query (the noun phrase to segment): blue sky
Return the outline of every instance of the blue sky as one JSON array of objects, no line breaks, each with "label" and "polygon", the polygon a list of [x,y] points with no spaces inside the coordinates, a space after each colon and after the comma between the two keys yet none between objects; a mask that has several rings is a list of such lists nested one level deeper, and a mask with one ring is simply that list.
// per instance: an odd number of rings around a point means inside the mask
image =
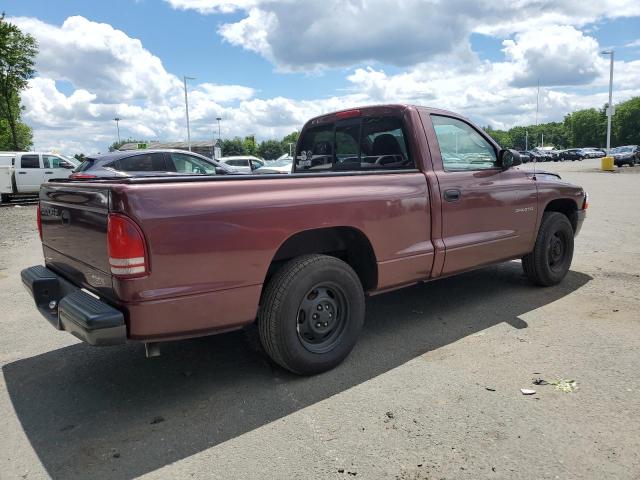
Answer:
[{"label": "blue sky", "polygon": [[615,8],[606,1],[542,0],[517,8],[506,0],[492,2],[404,0],[327,0],[323,2],[283,0],[140,0],[84,1],[8,0],[3,7],[8,17],[39,40],[38,77],[24,96],[24,119],[34,127],[37,147],[65,151],[100,151],[113,140],[112,116],[121,116],[122,135],[148,139],[181,140],[185,135],[179,81],[184,73],[197,78],[190,83],[193,124],[192,138],[208,138],[216,116],[223,116],[224,136],[256,134],[261,138],[277,137],[299,128],[308,117],[326,111],[364,103],[407,102],[425,104],[456,110],[484,125],[507,128],[515,124],[531,123],[536,80],[542,79],[542,120],[558,120],[571,109],[602,106],[606,98],[607,62],[598,53],[601,48],[616,48],[617,100],[640,94],[640,2],[615,0]]}]

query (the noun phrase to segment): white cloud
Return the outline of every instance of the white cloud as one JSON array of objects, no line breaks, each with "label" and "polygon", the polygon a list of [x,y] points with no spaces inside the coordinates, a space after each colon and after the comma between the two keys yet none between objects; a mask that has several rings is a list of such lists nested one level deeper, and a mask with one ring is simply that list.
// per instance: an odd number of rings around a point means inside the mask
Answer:
[{"label": "white cloud", "polygon": [[553,25],[534,30],[529,30],[515,36],[514,40],[508,39],[503,42],[505,52],[507,59],[514,63],[517,69],[512,83],[516,86],[531,86],[536,85],[539,79],[541,85],[558,86],[587,84],[592,82],[603,67],[604,60],[599,55],[599,46],[597,41],[571,26],[557,26]]},{"label": "white cloud", "polygon": [[[220,28],[226,40],[259,53],[279,65],[295,65],[307,70],[338,64],[347,66],[348,91],[326,98],[289,99],[285,97],[265,98],[249,86],[191,82],[189,94],[192,140],[209,139],[217,129],[216,117],[222,116],[222,136],[255,134],[260,139],[281,137],[302,126],[307,119],[325,112],[372,103],[414,103],[449,109],[466,115],[480,124],[501,128],[534,122],[537,77],[543,86],[540,103],[540,121],[561,120],[563,115],[577,108],[600,107],[607,101],[608,63],[598,56],[598,41],[576,28],[580,23],[603,15],[595,2],[584,1],[578,17],[562,25],[530,23],[504,41],[504,59],[496,62],[482,61],[470,52],[466,38],[470,30],[487,27],[490,34],[519,25],[520,17],[509,16],[513,8],[498,0],[490,8],[505,9],[504,15],[494,14],[499,23],[482,22],[488,6],[454,0],[445,8],[437,1],[409,0],[383,10],[381,0],[357,1],[312,3],[292,1],[209,1],[171,0],[176,8],[197,8],[204,12],[248,12],[244,18]],[[38,77],[31,80],[23,96],[24,118],[34,128],[36,147],[70,153],[103,151],[115,138],[114,116],[120,116],[121,135],[154,140],[185,140],[186,134],[182,80],[166,70],[159,58],[144,48],[140,41],[106,24],[94,22],[82,17],[70,17],[60,27],[31,18],[11,19],[38,38],[41,52],[37,59]],[[614,98],[617,102],[640,93],[640,61],[615,61]],[[569,2],[562,2],[563,8],[539,0],[540,18],[567,19]],[[463,11],[460,19],[449,23],[449,9]],[[383,63],[406,64],[402,71],[381,67]],[[627,14],[637,8],[620,2],[619,12]],[[524,19],[529,7],[516,0],[513,7],[522,7]],[[420,27],[428,31],[415,40],[413,34]],[[70,93],[63,93],[60,81],[73,87]],[[464,18],[478,18],[470,28]],[[442,46],[428,50],[421,42]],[[452,31],[439,37],[447,25]],[[455,37],[462,43],[449,46]],[[380,12],[369,12],[376,5]]]},{"label": "white cloud", "polygon": [[224,24],[219,29],[220,35],[230,43],[261,55],[271,61],[281,70],[305,71],[375,62],[404,66],[452,55],[466,61],[469,57],[469,35],[474,32],[505,38],[516,33],[545,30],[549,26],[560,25],[580,27],[604,19],[640,15],[640,3],[636,0],[495,0],[484,2],[472,0],[325,0],[321,2],[283,0],[167,0],[174,8],[193,9],[203,13],[243,12],[244,18]]},{"label": "white cloud", "polygon": [[625,45],[625,47],[629,47],[632,48],[636,47],[640,47],[640,38],[639,38]]}]

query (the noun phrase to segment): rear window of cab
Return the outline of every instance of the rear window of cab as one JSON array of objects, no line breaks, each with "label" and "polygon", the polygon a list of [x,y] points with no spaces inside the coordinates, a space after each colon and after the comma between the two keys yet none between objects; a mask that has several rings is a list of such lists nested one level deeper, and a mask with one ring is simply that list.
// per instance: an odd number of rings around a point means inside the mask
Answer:
[{"label": "rear window of cab", "polygon": [[328,123],[306,129],[298,143],[295,161],[295,173],[315,173],[329,171],[353,171],[415,169],[415,164],[408,151],[405,133],[401,118],[385,116],[383,117],[360,117]]}]

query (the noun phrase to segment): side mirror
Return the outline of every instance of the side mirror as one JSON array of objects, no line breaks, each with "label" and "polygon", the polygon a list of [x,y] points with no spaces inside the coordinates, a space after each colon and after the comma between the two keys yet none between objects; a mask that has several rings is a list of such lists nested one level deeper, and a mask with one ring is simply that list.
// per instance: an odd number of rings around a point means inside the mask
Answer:
[{"label": "side mirror", "polygon": [[498,163],[502,170],[506,170],[514,166],[521,165],[522,163],[521,157],[519,152],[515,150],[511,149],[502,149],[499,153]]},{"label": "side mirror", "polygon": [[224,168],[217,166],[216,165],[215,170],[216,174],[223,175],[224,175],[228,174],[227,170],[224,169]]},{"label": "side mirror", "polygon": [[68,169],[74,169],[75,167],[74,165],[68,162],[64,161],[63,161],[59,163],[59,167],[61,168]]}]

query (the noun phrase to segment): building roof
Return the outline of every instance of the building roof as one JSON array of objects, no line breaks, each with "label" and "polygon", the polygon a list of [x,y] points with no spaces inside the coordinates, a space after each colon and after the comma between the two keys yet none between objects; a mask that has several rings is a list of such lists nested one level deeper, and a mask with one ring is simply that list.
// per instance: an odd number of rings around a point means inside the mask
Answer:
[{"label": "building roof", "polygon": [[[172,149],[187,150],[190,144],[186,142],[147,142],[148,147],[154,149]],[[191,148],[212,148],[215,144],[210,140],[208,141],[194,141],[190,142]],[[121,151],[138,150],[138,142],[134,143],[125,143],[118,149]]]}]

